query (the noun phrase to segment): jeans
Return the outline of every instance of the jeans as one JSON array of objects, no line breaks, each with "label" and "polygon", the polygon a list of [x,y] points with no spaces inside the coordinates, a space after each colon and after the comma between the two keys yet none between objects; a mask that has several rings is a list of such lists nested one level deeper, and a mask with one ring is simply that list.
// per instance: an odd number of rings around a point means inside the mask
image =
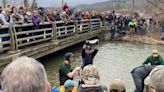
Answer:
[{"label": "jeans", "polygon": [[[1,40],[2,42],[9,41],[10,38],[8,37],[1,37]],[[7,32],[2,30],[0,30],[0,35],[3,34],[7,34]],[[4,47],[8,47],[10,45],[8,44],[4,44],[3,47],[4,49]]]},{"label": "jeans", "polygon": [[115,35],[115,31],[111,31],[111,39],[114,39]]},{"label": "jeans", "polygon": [[134,73],[132,73],[132,75],[136,88],[134,92],[143,92],[144,86],[144,81],[138,74]]}]

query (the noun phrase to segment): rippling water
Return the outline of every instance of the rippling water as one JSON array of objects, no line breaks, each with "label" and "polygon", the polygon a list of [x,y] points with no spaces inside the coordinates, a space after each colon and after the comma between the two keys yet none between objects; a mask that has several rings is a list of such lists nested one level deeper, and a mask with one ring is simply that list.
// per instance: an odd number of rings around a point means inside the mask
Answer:
[{"label": "rippling water", "polygon": [[[98,67],[101,78],[101,83],[105,84],[108,88],[109,87],[111,80],[112,80],[117,78],[123,80],[125,83],[127,88],[127,92],[133,92],[134,88],[134,85],[132,77],[130,71],[137,66],[141,65],[144,60],[150,55],[153,49],[156,49],[160,51],[161,56],[164,56],[164,47],[160,45],[148,45],[136,43],[120,42],[102,42],[99,51],[94,60],[94,64]],[[75,55],[75,60],[73,63],[73,67],[77,66],[81,64],[81,50],[82,44],[80,44],[68,48],[53,54],[47,56],[40,59],[40,61],[44,62],[45,67],[47,72],[48,78],[52,86],[57,87],[59,84],[58,70],[60,65],[63,61],[64,57],[64,54],[69,51],[73,52]]]}]

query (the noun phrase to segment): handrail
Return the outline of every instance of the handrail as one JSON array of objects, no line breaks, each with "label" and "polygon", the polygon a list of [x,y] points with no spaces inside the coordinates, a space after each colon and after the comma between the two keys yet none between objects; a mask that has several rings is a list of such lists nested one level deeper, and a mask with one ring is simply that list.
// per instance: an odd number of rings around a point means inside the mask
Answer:
[{"label": "handrail", "polygon": [[[56,40],[62,37],[69,36],[73,34],[77,34],[85,32],[97,30],[97,28],[99,28],[101,23],[100,19],[87,19],[83,20],[77,20],[71,21],[67,23],[63,21],[47,22],[42,23],[44,22],[39,23],[38,28],[35,29],[33,23],[16,24],[8,25],[4,25],[0,26],[0,30],[7,32],[4,34],[0,33],[0,39],[8,36],[9,40],[0,42],[0,51],[6,51],[4,50],[10,51],[8,50],[13,51],[20,50],[25,46],[27,46],[33,44],[38,44],[38,42],[42,42],[52,40]],[[3,45],[8,44],[8,46],[6,47]],[[1,47],[1,45],[3,46],[5,47]],[[4,29],[6,30],[3,30]]]}]

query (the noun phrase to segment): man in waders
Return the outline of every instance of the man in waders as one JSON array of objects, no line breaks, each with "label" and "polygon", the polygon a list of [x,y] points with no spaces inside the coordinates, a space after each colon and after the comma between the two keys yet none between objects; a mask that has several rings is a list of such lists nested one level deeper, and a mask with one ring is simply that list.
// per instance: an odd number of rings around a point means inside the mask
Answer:
[{"label": "man in waders", "polygon": [[82,52],[82,60],[83,58],[82,69],[87,65],[92,64],[93,64],[93,60],[98,51],[99,44],[97,43],[99,43],[97,40],[96,44],[97,44],[96,48],[92,51],[90,44],[90,42],[89,41],[85,41],[87,42],[83,45]]},{"label": "man in waders", "polygon": [[73,80],[73,78],[76,72],[80,71],[80,67],[77,67],[73,70],[72,71],[71,63],[73,60],[73,54],[69,52],[70,53],[66,53],[65,55],[65,59],[64,63],[60,66],[59,72],[60,82],[60,86],[63,85],[64,85],[65,81],[69,79]]},{"label": "man in waders", "polygon": [[153,50],[152,53],[152,55],[147,58],[143,64],[148,64],[149,63],[154,66],[159,65],[164,65],[164,60],[163,59],[159,54],[158,50]]}]

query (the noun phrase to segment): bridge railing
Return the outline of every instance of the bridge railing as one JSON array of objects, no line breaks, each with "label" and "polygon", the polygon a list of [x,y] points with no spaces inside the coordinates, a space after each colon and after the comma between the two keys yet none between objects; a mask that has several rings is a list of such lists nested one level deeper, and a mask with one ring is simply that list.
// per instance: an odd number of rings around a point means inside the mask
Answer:
[{"label": "bridge railing", "polygon": [[68,22],[67,23],[63,21],[47,22],[41,23],[37,25],[32,24],[34,23],[22,24],[15,24],[8,26],[1,26],[0,29],[0,52],[9,51],[15,51],[20,50],[23,48],[31,46],[29,45],[37,44],[41,44],[44,42],[52,40],[62,39],[62,38],[70,36],[75,34],[79,34],[91,31],[98,30],[101,26],[100,27],[101,22],[100,19],[87,19],[85,20],[75,20]]},{"label": "bridge railing", "polygon": [[12,30],[12,26],[10,25],[11,26],[6,25],[5,26],[1,26],[0,29],[0,52],[10,50],[14,50],[15,48],[13,35],[14,35]]},{"label": "bridge railing", "polygon": [[52,39],[53,34],[52,29],[52,24],[48,22],[44,22],[46,23],[41,23],[38,25],[34,25],[33,23],[20,25],[12,25],[14,26],[13,28],[15,41],[16,49],[17,50],[22,47],[28,46],[29,45],[38,43]]}]

